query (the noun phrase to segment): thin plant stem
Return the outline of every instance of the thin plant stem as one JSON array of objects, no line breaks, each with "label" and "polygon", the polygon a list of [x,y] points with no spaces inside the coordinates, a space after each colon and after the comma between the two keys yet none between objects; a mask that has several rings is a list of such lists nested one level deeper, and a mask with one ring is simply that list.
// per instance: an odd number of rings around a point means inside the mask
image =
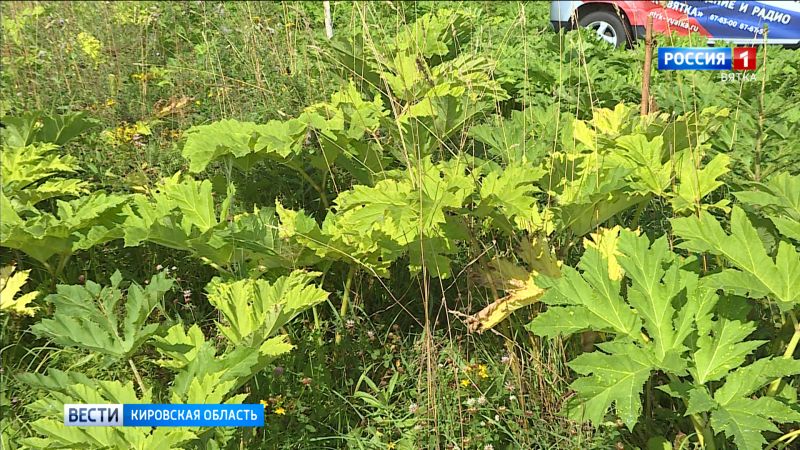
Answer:
[{"label": "thin plant stem", "polygon": [[137,384],[139,387],[142,394],[143,396],[145,392],[146,392],[144,384],[140,374],[135,364],[131,358],[130,359],[129,357],[128,362],[133,372],[135,380],[136,380]]}]

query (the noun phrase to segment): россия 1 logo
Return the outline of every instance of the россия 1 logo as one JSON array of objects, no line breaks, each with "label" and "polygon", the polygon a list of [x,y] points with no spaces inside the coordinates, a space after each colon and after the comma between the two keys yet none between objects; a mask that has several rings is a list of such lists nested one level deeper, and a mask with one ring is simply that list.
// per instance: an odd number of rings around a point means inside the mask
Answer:
[{"label": "\u0440\u043e\u0441\u0441\u0438\u044f 1 logo", "polygon": [[714,48],[700,47],[696,48],[686,47],[663,47],[658,49],[658,70],[722,70],[751,71],[756,70],[756,63],[757,47],[725,48]]}]

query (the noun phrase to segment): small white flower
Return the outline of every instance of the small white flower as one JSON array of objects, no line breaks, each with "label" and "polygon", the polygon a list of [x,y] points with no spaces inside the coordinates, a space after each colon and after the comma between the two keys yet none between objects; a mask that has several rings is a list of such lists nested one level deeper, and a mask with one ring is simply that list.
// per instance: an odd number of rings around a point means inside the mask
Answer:
[{"label": "small white flower", "polygon": [[477,401],[479,405],[483,405],[487,403],[487,400],[485,396],[481,395],[478,399]]},{"label": "small white flower", "polygon": [[501,363],[504,364],[508,364],[510,363],[511,359],[508,355],[504,355],[501,359]]},{"label": "small white flower", "polygon": [[415,414],[418,410],[419,406],[415,403],[411,403],[408,408],[410,414]]},{"label": "small white flower", "polygon": [[499,414],[495,414],[494,419],[497,422],[501,421],[500,420],[500,416]]},{"label": "small white flower", "polygon": [[516,401],[517,399],[518,398],[514,395],[510,395],[512,396],[509,396],[509,401],[512,402]]},{"label": "small white flower", "polygon": [[466,400],[466,405],[469,407],[475,406],[474,405],[476,401],[475,398],[471,398],[471,397]]},{"label": "small white flower", "polygon": [[156,270],[159,271],[163,270],[163,266],[160,264],[159,263],[156,267]]},{"label": "small white flower", "polygon": [[494,450],[494,448],[492,444],[487,444],[484,446],[484,450]]}]

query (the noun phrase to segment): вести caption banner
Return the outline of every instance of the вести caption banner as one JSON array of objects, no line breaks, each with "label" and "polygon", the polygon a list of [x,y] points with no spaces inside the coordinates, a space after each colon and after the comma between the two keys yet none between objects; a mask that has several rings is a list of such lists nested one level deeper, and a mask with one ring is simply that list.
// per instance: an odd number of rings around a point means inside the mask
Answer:
[{"label": "\u0432\u0435\u0441\u0442\u0438 caption banner", "polygon": [[69,426],[95,426],[198,427],[260,427],[264,425],[264,407],[260,404],[64,404],[64,425]]}]

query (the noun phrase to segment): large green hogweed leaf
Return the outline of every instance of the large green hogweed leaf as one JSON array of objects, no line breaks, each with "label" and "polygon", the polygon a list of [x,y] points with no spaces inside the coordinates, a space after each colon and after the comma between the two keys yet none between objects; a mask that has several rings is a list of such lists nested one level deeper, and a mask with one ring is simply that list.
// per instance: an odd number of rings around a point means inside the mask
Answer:
[{"label": "large green hogweed leaf", "polygon": [[88,280],[84,286],[76,285],[58,285],[56,294],[52,294],[45,299],[56,307],[52,318],[43,320],[32,328],[37,335],[49,338],[59,345],[66,347],[75,347],[99,353],[115,359],[125,359],[138,350],[139,346],[157,331],[158,324],[146,324],[147,319],[162,299],[165,293],[172,289],[173,282],[162,273],[153,276],[148,285],[143,288],[137,284],[132,284],[127,290],[123,304],[123,291],[120,285],[122,279],[118,270],[111,278],[111,286],[103,286]]}]

